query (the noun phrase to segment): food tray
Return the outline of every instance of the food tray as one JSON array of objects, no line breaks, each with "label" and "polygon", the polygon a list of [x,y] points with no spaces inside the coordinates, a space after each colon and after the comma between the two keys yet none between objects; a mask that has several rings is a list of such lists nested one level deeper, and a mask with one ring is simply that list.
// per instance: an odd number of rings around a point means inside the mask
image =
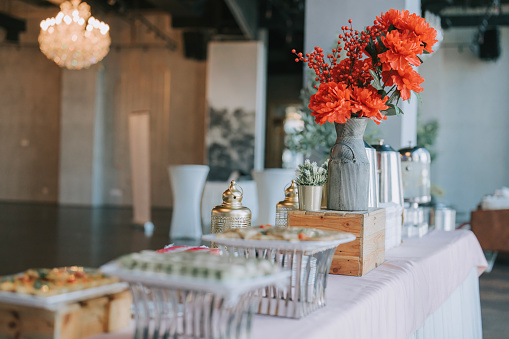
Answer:
[{"label": "food tray", "polygon": [[245,280],[234,280],[216,281],[209,279],[171,276],[167,274],[123,269],[115,262],[111,262],[101,267],[103,272],[116,276],[125,281],[129,282],[134,299],[136,322],[136,331],[135,338],[240,338],[250,338],[251,320],[257,304],[257,291],[269,285],[284,286],[291,275],[289,271],[285,271],[262,277]]},{"label": "food tray", "polygon": [[217,238],[215,234],[203,236],[203,240],[215,242],[225,255],[252,257],[269,259],[283,268],[291,270],[291,276],[284,287],[272,286],[268,287],[258,292],[259,302],[257,313],[290,318],[301,318],[321,307],[325,306],[325,292],[328,274],[334,253],[338,245],[353,241],[357,237],[348,233],[343,233],[344,237],[338,240],[324,241],[310,241],[294,242],[274,240],[251,240],[224,238]]},{"label": "food tray", "polygon": [[117,293],[127,289],[128,288],[128,284],[121,282],[96,287],[92,287],[87,289],[65,293],[45,297],[4,291],[0,291],[0,303],[2,303],[40,308],[56,311],[64,305],[71,303],[99,297],[105,295]]}]

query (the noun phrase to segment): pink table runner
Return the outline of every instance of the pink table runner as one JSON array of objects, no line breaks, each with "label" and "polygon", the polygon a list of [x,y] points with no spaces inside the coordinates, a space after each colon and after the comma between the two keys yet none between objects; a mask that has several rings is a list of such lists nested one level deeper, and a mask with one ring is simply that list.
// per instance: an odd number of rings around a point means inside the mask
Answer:
[{"label": "pink table runner", "polygon": [[[258,315],[253,318],[252,339],[290,338],[317,339],[337,338],[354,339],[406,339],[424,324],[427,317],[437,310],[440,306],[467,277],[473,267],[477,267],[479,276],[488,265],[476,237],[469,231],[459,230],[454,232],[433,231],[422,238],[405,239],[402,245],[387,251],[385,263],[363,277],[329,276],[327,291],[327,306],[300,320],[289,319]],[[93,337],[94,339],[132,338],[132,331],[124,331],[120,333],[105,334]]]},{"label": "pink table runner", "polygon": [[475,236],[469,231],[460,230],[452,232],[434,231],[422,238],[405,239],[402,245],[387,251],[385,263],[363,277],[357,277],[330,275],[328,280],[327,295],[327,306],[313,313],[300,321],[262,316],[256,316],[253,325],[253,338],[302,338],[311,339],[342,338],[405,339],[423,325],[426,318],[436,310],[466,278],[473,267],[477,266],[480,275],[487,264],[481,248]]}]

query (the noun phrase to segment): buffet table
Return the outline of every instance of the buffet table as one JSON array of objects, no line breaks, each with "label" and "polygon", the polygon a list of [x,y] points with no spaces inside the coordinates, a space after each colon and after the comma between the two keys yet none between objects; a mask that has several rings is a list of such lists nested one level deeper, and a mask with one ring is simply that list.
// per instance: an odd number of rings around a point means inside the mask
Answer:
[{"label": "buffet table", "polygon": [[[387,251],[385,263],[363,277],[339,276],[329,275],[327,291],[327,306],[300,320],[255,315],[252,328],[252,339],[303,338],[307,339],[346,338],[402,339],[413,338],[482,338],[478,277],[484,270],[487,264],[480,246],[475,236],[470,231],[462,230],[447,232],[434,230],[422,238],[405,239],[402,245]],[[96,339],[117,339],[132,338],[132,329],[119,332],[90,337]]]}]

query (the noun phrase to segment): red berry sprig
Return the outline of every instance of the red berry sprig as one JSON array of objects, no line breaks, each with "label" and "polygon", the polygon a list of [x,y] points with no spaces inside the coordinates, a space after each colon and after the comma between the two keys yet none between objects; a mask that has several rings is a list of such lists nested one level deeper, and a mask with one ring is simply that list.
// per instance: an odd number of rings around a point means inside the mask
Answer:
[{"label": "red berry sprig", "polygon": [[[313,52],[305,55],[298,53],[293,48],[292,52],[297,56],[295,60],[297,62],[301,61],[307,63],[309,68],[314,70],[316,75],[315,80],[321,83],[334,82],[341,82],[346,83],[348,87],[353,84],[359,86],[363,86],[370,83],[372,79],[369,69],[371,65],[371,59],[364,59],[365,54],[365,49],[370,41],[377,44],[377,39],[382,33],[381,25],[376,20],[373,27],[367,27],[365,31],[360,32],[353,29],[351,19],[349,19],[350,27],[346,26],[341,27],[343,34],[338,35],[337,47],[332,50],[332,54],[325,55],[321,47],[315,47]],[[340,55],[343,50],[347,58],[340,62]],[[375,66],[380,66],[378,62]],[[317,84],[313,87],[317,88]]]}]

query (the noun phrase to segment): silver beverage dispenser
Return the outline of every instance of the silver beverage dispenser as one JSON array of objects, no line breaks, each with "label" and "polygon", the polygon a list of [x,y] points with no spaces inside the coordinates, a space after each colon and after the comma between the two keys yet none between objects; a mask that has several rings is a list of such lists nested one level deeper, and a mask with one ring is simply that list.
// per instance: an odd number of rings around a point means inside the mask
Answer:
[{"label": "silver beverage dispenser", "polygon": [[410,237],[417,236],[421,236],[427,233],[429,226],[429,208],[419,205],[431,202],[430,185],[430,168],[431,158],[429,153],[424,147],[410,147],[399,149],[401,159],[402,175],[403,192],[405,204],[404,213],[404,222],[403,235]]},{"label": "silver beverage dispenser", "polygon": [[379,140],[379,144],[372,145],[377,154],[377,170],[379,194],[379,202],[382,203],[392,202],[403,206],[403,197],[401,177],[401,162],[399,153],[393,149],[390,145],[384,144],[384,140]]},{"label": "silver beverage dispenser", "polygon": [[430,188],[430,166],[431,160],[430,153],[425,148],[416,146],[414,147],[408,147],[400,149],[399,152],[401,157],[402,177],[404,201],[410,203],[414,203],[423,204],[431,201]]},{"label": "silver beverage dispenser", "polygon": [[366,151],[370,166],[369,171],[369,187],[368,208],[378,208],[379,204],[379,190],[377,176],[377,155],[376,150],[364,141]]}]

